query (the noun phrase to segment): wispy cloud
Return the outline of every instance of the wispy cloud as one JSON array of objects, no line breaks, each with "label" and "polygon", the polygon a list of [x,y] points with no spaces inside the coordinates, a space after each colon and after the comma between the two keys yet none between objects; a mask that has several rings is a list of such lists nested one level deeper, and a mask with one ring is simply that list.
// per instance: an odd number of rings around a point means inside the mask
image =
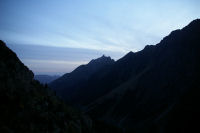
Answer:
[{"label": "wispy cloud", "polygon": [[[103,53],[112,56],[117,59],[129,51],[137,51],[143,49],[145,45],[153,45],[159,42],[163,37],[167,35],[173,30],[181,28],[194,19],[200,18],[199,6],[200,4],[199,0],[183,0],[163,1],[153,0],[149,1],[143,0],[94,0],[96,1],[90,0],[62,0],[56,1],[42,0],[22,0],[18,1],[2,0],[0,2],[0,38],[10,44],[24,44],[33,47],[30,45],[56,47],[63,52],[53,51],[50,52],[46,51],[42,51],[52,54],[42,54],[40,49],[34,50],[31,55],[29,50],[26,49],[29,53],[24,50],[18,51],[18,53],[21,59],[49,59],[48,56],[50,56],[52,60],[57,60],[58,57],[65,61],[77,61],[77,58],[84,60],[94,58]],[[15,45],[13,48],[22,47],[19,45]],[[78,49],[83,52],[75,52]],[[77,54],[72,54],[73,51]],[[65,52],[61,49],[67,50]]]},{"label": "wispy cloud", "polygon": [[50,60],[40,60],[26,59],[22,59],[22,60],[28,67],[32,69],[32,71],[36,74],[44,74],[57,75],[61,75],[65,73],[70,72],[75,68],[82,64],[86,64],[88,62],[80,61],[66,61]]},{"label": "wispy cloud", "polygon": [[72,48],[49,46],[35,45],[9,44],[8,43],[8,47],[15,51],[18,57],[21,59],[23,63],[29,67],[34,73],[39,74],[39,73],[46,74],[52,74],[50,75],[58,74],[60,75],[71,71],[78,66],[84,64],[88,63],[91,60],[99,57],[103,55],[104,54],[108,56],[110,56],[116,60],[123,56],[125,53],[107,51],[97,50],[86,49],[76,48]]}]

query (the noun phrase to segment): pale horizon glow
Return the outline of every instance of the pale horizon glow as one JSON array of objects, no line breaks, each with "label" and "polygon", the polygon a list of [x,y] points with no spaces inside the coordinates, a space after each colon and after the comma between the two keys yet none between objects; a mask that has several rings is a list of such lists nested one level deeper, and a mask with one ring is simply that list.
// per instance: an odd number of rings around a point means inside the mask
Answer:
[{"label": "pale horizon glow", "polygon": [[[61,0],[57,1],[41,0],[19,0],[15,1],[9,0],[0,0],[0,39],[6,42],[17,54],[24,63],[37,74],[63,74],[72,70],[78,65],[71,64],[68,62],[76,62],[80,63],[85,62],[89,62],[91,59],[96,58],[105,53],[115,59],[118,59],[130,51],[140,51],[147,45],[154,45],[160,42],[162,38],[168,35],[171,31],[182,28],[195,19],[200,18],[200,0],[174,0],[162,1],[154,0],[150,1],[144,0]],[[47,48],[50,47],[51,52],[54,53],[55,58],[46,50],[40,51],[40,48]],[[66,57],[68,56],[67,52],[63,51],[60,54],[58,50],[63,49],[67,50],[70,54],[70,59]],[[64,61],[66,63],[63,63],[58,66],[54,60]],[[52,61],[49,68],[49,64],[45,65],[45,60]],[[34,60],[35,64],[29,63]],[[63,56],[67,58],[61,60]],[[29,45],[32,48],[28,48]],[[40,62],[42,59],[44,62]]]},{"label": "pale horizon glow", "polygon": [[[35,71],[36,76],[37,74],[44,75],[47,73],[50,75],[61,75],[59,76],[63,75],[63,72],[59,73],[58,70],[62,71],[66,71],[69,72],[73,71],[73,69],[77,67],[81,64],[84,65],[88,63],[87,61],[69,61],[59,60],[61,61],[55,60],[38,60],[26,59],[21,60],[30,67],[34,69]],[[38,69],[38,64],[37,66],[38,62],[40,65],[40,69]],[[65,67],[68,66],[70,67]]]}]

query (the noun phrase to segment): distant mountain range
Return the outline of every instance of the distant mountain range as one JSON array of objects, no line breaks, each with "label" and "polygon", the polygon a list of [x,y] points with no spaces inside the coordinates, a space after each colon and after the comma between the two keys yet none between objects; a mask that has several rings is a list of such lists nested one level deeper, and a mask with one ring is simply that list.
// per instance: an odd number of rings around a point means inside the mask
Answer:
[{"label": "distant mountain range", "polygon": [[55,75],[54,76],[48,75],[35,75],[34,78],[35,79],[39,81],[39,82],[43,84],[47,84],[55,80],[61,76]]},{"label": "distant mountain range", "polygon": [[102,57],[92,61],[86,65],[80,66],[72,72],[65,75],[50,83],[49,86],[61,97],[66,101],[83,109],[85,113],[89,114],[94,118],[121,128],[125,133],[174,133],[178,132],[183,133],[187,132],[188,133],[193,129],[199,131],[196,120],[198,121],[197,117],[200,111],[198,107],[199,106],[200,84],[199,86],[200,78],[199,79],[200,71],[200,20],[198,19],[193,21],[187,26],[180,30],[176,30],[172,32],[159,43],[156,45],[148,45],[141,51],[134,53],[130,52],[119,60],[115,61],[108,57]]}]

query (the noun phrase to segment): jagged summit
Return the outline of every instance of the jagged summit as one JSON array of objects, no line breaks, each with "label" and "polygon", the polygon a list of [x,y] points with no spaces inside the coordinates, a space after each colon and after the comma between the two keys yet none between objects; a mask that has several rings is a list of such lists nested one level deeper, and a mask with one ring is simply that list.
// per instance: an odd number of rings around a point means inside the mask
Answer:
[{"label": "jagged summit", "polygon": [[[78,95],[76,94],[80,92],[81,87],[86,85],[88,80],[89,79],[90,79],[92,75],[93,75],[100,70],[110,66],[110,65],[114,64],[115,61],[109,57],[108,57],[104,55],[96,59],[91,60],[88,64],[79,66],[75,70],[70,73],[65,74],[61,77],[54,81],[49,84],[49,86],[57,92],[57,94],[65,100],[68,101],[72,101],[74,95]],[[68,94],[67,96],[65,95]],[[71,89],[72,88],[74,89]]]},{"label": "jagged summit", "polygon": [[102,55],[102,56],[96,59],[92,59],[89,63],[89,64],[98,63],[105,63],[114,62],[113,58],[112,60],[110,56],[108,56]]}]

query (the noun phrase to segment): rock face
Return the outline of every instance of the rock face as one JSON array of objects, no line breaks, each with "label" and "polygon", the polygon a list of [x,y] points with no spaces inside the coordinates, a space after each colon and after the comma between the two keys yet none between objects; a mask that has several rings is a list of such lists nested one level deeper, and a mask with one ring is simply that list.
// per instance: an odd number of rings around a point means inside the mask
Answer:
[{"label": "rock face", "polygon": [[87,117],[83,115],[79,112],[66,105],[60,100],[56,97],[54,93],[50,91],[42,85],[37,81],[33,79],[33,73],[17,58],[16,54],[7,47],[4,42],[0,41],[0,98],[1,96],[0,107],[1,112],[0,115],[0,132],[3,133],[19,132],[34,133],[40,133],[49,132],[56,133],[54,132],[86,133],[91,132],[92,129],[91,120]]}]

